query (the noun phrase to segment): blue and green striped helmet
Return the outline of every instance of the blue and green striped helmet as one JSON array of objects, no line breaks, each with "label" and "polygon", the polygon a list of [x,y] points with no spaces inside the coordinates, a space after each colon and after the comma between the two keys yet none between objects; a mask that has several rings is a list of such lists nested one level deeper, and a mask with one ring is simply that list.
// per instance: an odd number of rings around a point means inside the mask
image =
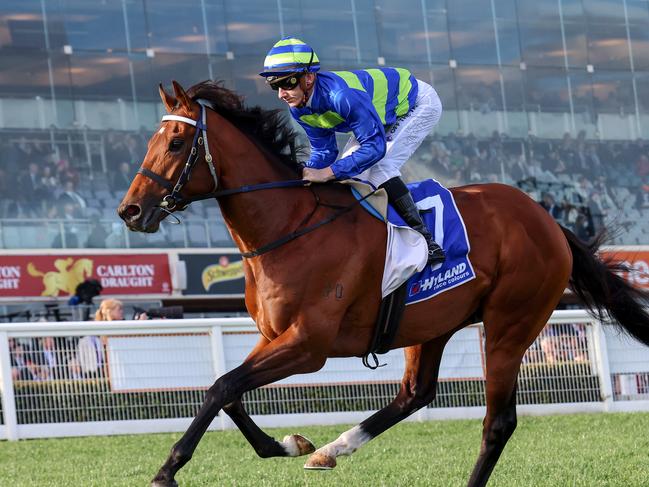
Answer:
[{"label": "blue and green striped helmet", "polygon": [[289,36],[283,38],[274,45],[267,55],[264,62],[264,71],[259,74],[264,77],[289,75],[290,74],[300,72],[317,72],[320,68],[320,61],[312,48],[301,40],[294,37]]}]

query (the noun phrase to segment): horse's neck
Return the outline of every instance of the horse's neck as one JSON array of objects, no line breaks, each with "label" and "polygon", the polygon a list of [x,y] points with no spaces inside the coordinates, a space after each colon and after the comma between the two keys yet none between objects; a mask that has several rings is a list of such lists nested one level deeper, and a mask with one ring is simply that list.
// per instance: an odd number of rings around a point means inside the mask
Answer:
[{"label": "horse's neck", "polygon": [[[314,203],[313,197],[310,192],[303,189],[282,188],[270,190],[263,190],[239,194],[223,198],[219,201],[222,214],[240,250],[245,252],[256,249],[294,230],[307,212],[312,210]],[[232,189],[255,184],[296,179],[299,177],[278,161],[273,161],[269,155],[231,124],[219,116],[218,131],[214,131],[218,154],[216,162],[220,167],[220,189]]]}]

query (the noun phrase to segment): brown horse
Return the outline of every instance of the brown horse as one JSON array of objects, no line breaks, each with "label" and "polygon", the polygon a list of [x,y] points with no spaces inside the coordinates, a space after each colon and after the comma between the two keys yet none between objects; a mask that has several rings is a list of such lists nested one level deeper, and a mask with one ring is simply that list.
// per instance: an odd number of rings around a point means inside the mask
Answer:
[{"label": "brown horse", "polygon": [[[203,82],[186,91],[174,81],[174,97],[160,88],[160,96],[169,113],[150,141],[144,161],[118,211],[131,230],[155,233],[162,219],[196,199],[216,197],[230,233],[245,258],[246,305],[262,336],[243,364],[219,378],[207,392],[204,404],[153,480],[153,486],[175,486],[175,474],[191,457],[205,430],[222,408],[231,417],[260,457],[303,455],[315,451],[311,442],[296,434],[278,441],[264,433],[251,419],[240,402],[244,393],[293,375],[318,371],[329,357],[357,357],[367,354],[381,299],[381,283],[386,243],[386,226],[360,208],[344,184],[305,186],[301,183],[281,183],[301,179],[294,146],[295,136],[279,112],[245,108],[237,95],[215,83]],[[431,299],[406,307],[393,348],[405,347],[406,368],[399,393],[391,403],[331,443],[316,450],[307,461],[305,468],[333,468],[339,455],[350,455],[355,449],[434,400],[442,351],[454,332],[473,322],[483,321],[486,337],[486,391],[487,409],[480,452],[468,484],[472,486],[485,485],[516,424],[516,382],[524,352],[541,332],[568,284],[591,310],[606,311],[631,334],[649,345],[649,317],[643,310],[646,297],[612,272],[616,265],[600,261],[595,255],[597,244],[585,246],[569,231],[560,227],[541,206],[515,188],[496,183],[453,188],[453,194],[466,225],[471,245],[471,259],[478,278]]]}]

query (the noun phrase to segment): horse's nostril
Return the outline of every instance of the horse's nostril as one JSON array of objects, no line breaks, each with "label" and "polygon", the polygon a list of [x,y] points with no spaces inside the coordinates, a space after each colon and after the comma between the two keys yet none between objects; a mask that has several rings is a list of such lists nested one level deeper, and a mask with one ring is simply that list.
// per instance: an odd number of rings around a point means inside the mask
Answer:
[{"label": "horse's nostril", "polygon": [[137,205],[131,204],[133,205],[129,205],[122,209],[120,213],[123,219],[127,220],[131,220],[137,217],[141,212],[139,205]]}]

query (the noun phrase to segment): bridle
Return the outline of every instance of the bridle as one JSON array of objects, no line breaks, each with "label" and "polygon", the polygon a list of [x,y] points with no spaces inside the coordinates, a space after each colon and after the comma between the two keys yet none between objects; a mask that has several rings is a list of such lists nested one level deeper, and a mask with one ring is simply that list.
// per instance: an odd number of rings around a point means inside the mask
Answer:
[{"label": "bridle", "polygon": [[174,185],[159,175],[148,169],[142,166],[138,171],[138,173],[151,179],[169,191],[171,192],[164,197],[158,206],[168,213],[178,210],[183,211],[191,201],[182,196],[181,192],[186,183],[190,180],[191,173],[198,160],[199,154],[199,146],[203,145],[205,154],[204,158],[207,164],[214,181],[214,193],[218,187],[218,180],[214,166],[212,156],[209,150],[207,131],[207,114],[206,107],[210,107],[209,102],[200,99],[196,101],[200,107],[200,115],[198,120],[176,115],[164,115],[160,122],[171,121],[180,121],[196,127],[196,131],[193,140],[191,150],[182,172]]},{"label": "bridle", "polygon": [[[209,149],[207,127],[207,108],[212,109],[211,104],[205,100],[198,98],[197,102],[200,106],[200,114],[198,120],[176,115],[164,115],[160,122],[171,121],[180,121],[196,127],[196,132],[194,136],[190,153],[177,182],[173,184],[158,174],[144,167],[140,167],[137,173],[147,177],[166,189],[171,193],[165,195],[157,207],[170,215],[177,211],[182,211],[192,202],[244,193],[261,190],[279,188],[304,187],[310,185],[309,181],[303,180],[297,180],[281,181],[242,186],[238,188],[218,190],[218,179],[213,163],[213,159]],[[198,161],[200,145],[204,147],[204,157],[214,181],[214,191],[188,197],[183,196],[181,192],[186,183],[190,180],[191,173]]]},{"label": "bridle", "polygon": [[[157,207],[178,220],[173,213],[184,210],[191,202],[262,190],[280,188],[299,188],[311,185],[309,180],[297,180],[279,181],[242,186],[238,188],[218,190],[218,180],[209,147],[207,136],[207,108],[213,109],[207,100],[199,99],[195,101],[200,105],[200,115],[198,120],[176,115],[164,115],[160,122],[171,121],[180,121],[196,127],[192,145],[187,161],[176,183],[173,184],[158,174],[141,166],[137,173],[150,179],[171,192],[164,196]],[[331,222],[351,210],[376,192],[376,189],[347,206],[334,205],[322,203],[316,193],[312,190],[316,203],[314,209],[298,226],[297,230],[255,250],[240,254],[245,258],[255,257],[281,246],[303,235]],[[191,173],[199,158],[199,148],[202,144],[204,148],[204,157],[214,181],[214,191],[189,197],[183,196],[181,192],[186,183],[190,180]],[[332,215],[312,225],[304,227],[315,213],[319,205],[339,210]]]}]

